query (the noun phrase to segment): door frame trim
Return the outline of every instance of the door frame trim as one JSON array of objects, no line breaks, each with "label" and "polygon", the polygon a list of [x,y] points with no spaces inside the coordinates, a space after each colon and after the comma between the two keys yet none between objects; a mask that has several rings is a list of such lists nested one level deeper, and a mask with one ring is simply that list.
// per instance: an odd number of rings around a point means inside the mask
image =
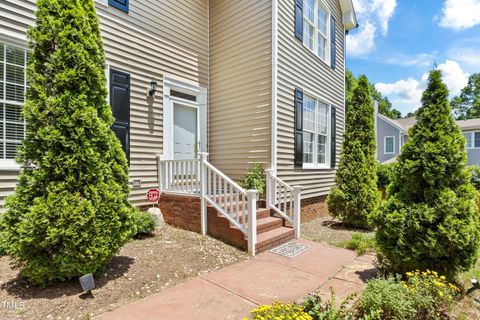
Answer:
[{"label": "door frame trim", "polygon": [[[173,130],[174,102],[185,105],[197,107],[198,113],[198,121],[197,123],[198,137],[200,144],[200,148],[199,152],[207,152],[207,89],[191,82],[185,79],[181,79],[171,76],[164,76],[163,85],[163,157],[167,160],[173,160],[174,156],[173,147]],[[198,97],[197,98],[197,102],[169,96],[172,89]]]}]

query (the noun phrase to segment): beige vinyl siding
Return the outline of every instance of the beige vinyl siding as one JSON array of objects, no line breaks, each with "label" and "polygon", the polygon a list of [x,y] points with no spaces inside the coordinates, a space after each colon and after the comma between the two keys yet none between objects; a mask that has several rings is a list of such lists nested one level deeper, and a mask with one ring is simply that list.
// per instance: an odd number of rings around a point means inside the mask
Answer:
[{"label": "beige vinyl siding", "polygon": [[[146,205],[145,193],[149,188],[157,187],[157,177],[156,154],[162,153],[163,119],[163,91],[162,79],[165,74],[176,76],[199,84],[204,87],[208,87],[208,0],[184,0],[180,1],[162,0],[130,0],[129,15],[114,8],[96,4],[97,11],[101,21],[101,30],[104,41],[107,63],[110,68],[129,73],[131,77],[131,94],[130,181],[141,178],[142,188],[132,188],[130,199],[135,205]],[[34,23],[35,0],[0,0],[0,32],[25,38],[25,33],[28,26]],[[4,197],[16,185],[11,173],[0,172],[0,207]],[[153,78],[159,82],[156,97],[152,99],[147,97],[148,84]]]},{"label": "beige vinyl siding", "polygon": [[294,0],[279,1],[278,16],[279,23],[278,34],[278,68],[277,157],[277,174],[289,184],[302,186],[302,198],[325,195],[334,184],[335,170],[331,169],[298,169],[294,167],[294,91],[296,87],[307,90],[315,95],[321,100],[337,107],[337,139],[336,158],[338,163],[343,133],[344,121],[344,29],[341,23],[342,17],[340,5],[338,0],[324,0],[336,20],[336,69],[334,70],[303,45],[294,35]]},{"label": "beige vinyl siding", "polygon": [[271,39],[272,15],[271,0],[245,0],[239,1],[217,0],[210,0],[210,75],[209,108],[209,149],[211,162],[230,177],[236,179],[243,175],[246,169],[254,162],[263,163],[265,167],[269,167],[271,150],[271,51]]}]

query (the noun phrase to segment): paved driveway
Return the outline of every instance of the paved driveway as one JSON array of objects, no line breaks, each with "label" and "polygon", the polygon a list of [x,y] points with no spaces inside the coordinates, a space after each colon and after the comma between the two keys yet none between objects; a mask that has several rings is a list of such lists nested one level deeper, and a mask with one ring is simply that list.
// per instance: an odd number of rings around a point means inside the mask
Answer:
[{"label": "paved driveway", "polygon": [[186,282],[102,315],[98,318],[104,320],[151,320],[155,319],[170,320],[234,319],[238,320],[248,316],[251,309],[258,305],[271,303],[276,301],[294,302],[305,297],[308,293],[317,289],[325,296],[329,296],[332,288],[340,299],[351,293],[361,291],[366,280],[375,274],[374,256],[366,256],[356,257],[355,252],[323,244],[304,240],[295,240],[296,243],[307,245],[309,249],[293,258],[284,257],[270,252],[264,252],[253,258],[224,268]]}]

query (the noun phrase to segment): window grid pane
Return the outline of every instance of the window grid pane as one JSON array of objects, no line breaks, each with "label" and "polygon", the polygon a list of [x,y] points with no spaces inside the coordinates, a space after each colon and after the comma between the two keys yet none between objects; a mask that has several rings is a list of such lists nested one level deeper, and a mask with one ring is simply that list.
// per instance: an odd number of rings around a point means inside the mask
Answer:
[{"label": "window grid pane", "polygon": [[0,160],[10,159],[14,159],[18,153],[17,148],[25,137],[25,123],[21,113],[21,103],[25,102],[26,80],[26,50],[14,47],[0,43]]},{"label": "window grid pane", "polygon": [[304,143],[303,141],[303,160],[305,164],[320,165],[326,165],[329,151],[328,146],[329,106],[319,101],[308,96],[304,96],[303,117]]},{"label": "window grid pane", "polygon": [[476,148],[480,148],[480,132],[474,132],[474,147]]},{"label": "window grid pane", "polygon": [[472,148],[472,133],[470,132],[466,132],[468,133],[463,133],[464,136],[466,140],[466,148]]},{"label": "window grid pane", "polygon": [[329,20],[329,13],[323,6],[319,0],[303,0],[303,16],[304,18],[303,43],[323,60],[327,59],[329,40],[328,24]]},{"label": "window grid pane", "polygon": [[387,137],[385,140],[385,152],[388,153],[393,153],[394,151],[394,138],[392,137]]}]

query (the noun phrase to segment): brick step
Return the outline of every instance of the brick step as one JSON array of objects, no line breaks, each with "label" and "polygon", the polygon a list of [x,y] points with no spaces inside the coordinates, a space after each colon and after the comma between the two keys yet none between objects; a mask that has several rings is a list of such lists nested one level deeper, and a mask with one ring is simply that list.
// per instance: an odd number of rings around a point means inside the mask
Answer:
[{"label": "brick step", "polygon": [[267,217],[263,218],[257,219],[257,235],[260,234],[268,232],[277,228],[281,228],[283,225],[283,221],[281,218],[273,217]]},{"label": "brick step", "polygon": [[257,235],[256,252],[258,253],[278,246],[291,240],[295,238],[295,232],[293,228],[287,227],[282,226],[266,232]]}]

